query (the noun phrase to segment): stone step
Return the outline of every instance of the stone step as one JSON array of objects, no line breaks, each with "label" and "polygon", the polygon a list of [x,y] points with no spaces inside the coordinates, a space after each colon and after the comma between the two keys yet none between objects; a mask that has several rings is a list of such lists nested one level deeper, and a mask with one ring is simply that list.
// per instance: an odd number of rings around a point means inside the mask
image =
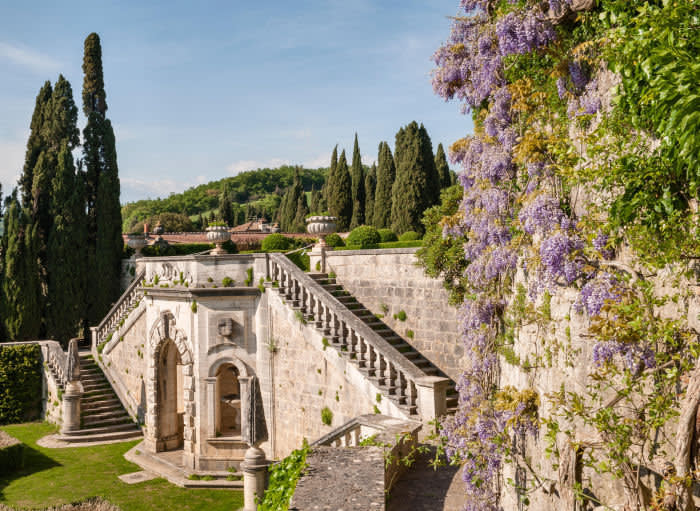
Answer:
[{"label": "stone step", "polygon": [[129,424],[133,424],[133,422],[129,416],[125,412],[120,415],[99,419],[89,416],[82,418],[81,428],[86,430],[96,428],[106,427],[114,425],[118,425],[127,423]]},{"label": "stone step", "polygon": [[137,439],[142,437],[142,433],[140,429],[135,427],[130,430],[117,431],[95,432],[92,430],[84,430],[77,432],[78,434],[67,434],[59,435],[56,439],[70,442],[80,443],[95,442],[104,442],[116,440],[124,440]]},{"label": "stone step", "polygon": [[114,418],[124,419],[125,418],[129,418],[128,414],[120,407],[112,407],[111,409],[107,409],[98,411],[94,409],[90,410],[88,415],[84,413],[80,414],[84,417],[84,424],[93,423],[96,421]]},{"label": "stone step", "polygon": [[86,407],[81,404],[81,414],[84,416],[113,412],[125,413],[123,409],[120,402],[116,399],[110,404],[106,404],[101,406],[94,406]]},{"label": "stone step", "polygon": [[81,401],[81,409],[85,411],[91,411],[96,410],[100,408],[105,407],[121,406],[121,402],[116,395],[111,395],[113,396],[107,399],[86,401],[84,397]]},{"label": "stone step", "polygon": [[84,393],[82,398],[84,402],[90,402],[92,401],[106,399],[115,395],[113,390],[110,388],[106,390],[88,392]]},{"label": "stone step", "polygon": [[67,436],[95,435],[99,434],[119,432],[132,431],[139,428],[134,422],[130,421],[125,423],[105,426],[86,428],[77,431],[64,433]]},{"label": "stone step", "polygon": [[85,393],[100,390],[106,390],[111,389],[109,382],[104,380],[100,382],[95,382],[85,383],[81,381],[83,384],[83,388]]}]

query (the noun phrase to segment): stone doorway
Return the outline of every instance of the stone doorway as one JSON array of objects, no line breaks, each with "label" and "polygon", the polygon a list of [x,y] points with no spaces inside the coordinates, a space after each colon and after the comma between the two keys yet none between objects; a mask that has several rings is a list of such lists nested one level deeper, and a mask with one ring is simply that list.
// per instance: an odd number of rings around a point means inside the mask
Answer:
[{"label": "stone doorway", "polygon": [[157,395],[158,423],[159,438],[157,440],[156,451],[167,451],[182,448],[184,439],[184,390],[183,385],[184,381],[182,360],[175,343],[169,339],[162,344],[158,359]]}]

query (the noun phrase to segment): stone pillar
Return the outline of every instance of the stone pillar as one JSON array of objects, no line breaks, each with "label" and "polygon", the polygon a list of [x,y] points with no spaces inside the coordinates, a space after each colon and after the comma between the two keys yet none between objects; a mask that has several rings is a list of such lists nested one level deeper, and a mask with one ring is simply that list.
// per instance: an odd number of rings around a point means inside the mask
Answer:
[{"label": "stone pillar", "polygon": [[266,474],[269,463],[265,458],[265,453],[260,448],[252,446],[246,451],[244,459],[240,466],[243,472],[244,494],[244,511],[257,511],[256,496],[260,501],[264,497],[266,478]]},{"label": "stone pillar", "polygon": [[215,438],[216,434],[216,411],[218,404],[216,401],[216,377],[209,377],[204,379],[206,386],[206,403],[207,413],[206,411],[207,419],[207,429],[206,438]]},{"label": "stone pillar", "polygon": [[61,433],[63,434],[80,430],[81,422],[81,399],[83,392],[83,387],[79,380],[68,383],[65,391],[63,395],[62,418],[62,422]]},{"label": "stone pillar", "polygon": [[446,401],[446,393],[449,382],[448,378],[433,376],[426,376],[415,380],[418,400],[418,410],[421,417],[421,421],[425,423],[446,414],[447,410]]},{"label": "stone pillar", "polygon": [[[317,242],[309,253],[310,263],[310,273],[326,273],[326,246]],[[318,263],[318,269],[316,268]]]}]

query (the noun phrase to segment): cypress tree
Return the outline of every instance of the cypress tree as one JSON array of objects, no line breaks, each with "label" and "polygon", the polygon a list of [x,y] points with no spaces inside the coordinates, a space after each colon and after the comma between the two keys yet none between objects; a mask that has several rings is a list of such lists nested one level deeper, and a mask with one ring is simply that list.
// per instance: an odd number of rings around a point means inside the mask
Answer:
[{"label": "cypress tree", "polygon": [[87,123],[83,133],[84,142],[83,149],[85,168],[85,191],[87,207],[87,260],[88,274],[92,276],[100,275],[100,285],[91,287],[88,299],[87,324],[97,324],[108,310],[112,302],[118,298],[123,242],[121,235],[121,210],[119,202],[120,187],[114,134],[110,121],[104,117],[107,108],[103,77],[100,40],[98,34],[92,33],[86,38],[83,65],[84,76],[83,89],[83,110],[87,118]]},{"label": "cypress tree", "polygon": [[295,232],[305,232],[306,228],[306,218],[309,214],[309,209],[307,203],[306,195],[302,188],[302,193],[298,197],[296,210],[296,214],[293,223],[293,225]]},{"label": "cypress tree", "polygon": [[312,188],[310,198],[310,212],[313,214],[319,214],[323,212],[323,210],[321,207],[321,193],[318,189],[317,191],[312,184]]},{"label": "cypress tree", "polygon": [[328,195],[328,208],[331,215],[337,217],[338,230],[343,231],[347,230],[350,224],[353,210],[351,183],[351,177],[348,168],[344,149],[343,150],[337,164],[336,174]]},{"label": "cypress tree", "polygon": [[393,157],[389,146],[387,142],[381,142],[379,147],[376,190],[374,200],[374,207],[373,224],[378,228],[391,228],[391,221],[392,188],[395,179],[396,171]]},{"label": "cypress tree", "polygon": [[418,138],[420,155],[418,163],[420,169],[425,173],[427,186],[426,193],[423,197],[424,201],[421,205],[421,219],[423,210],[440,203],[441,178],[436,168],[435,161],[435,156],[432,149],[432,142],[423,124],[421,122],[418,132]]},{"label": "cypress tree", "polygon": [[19,179],[19,185],[21,193],[22,206],[29,208],[32,201],[32,194],[33,176],[34,168],[41,152],[45,149],[45,144],[43,139],[45,114],[52,95],[52,87],[50,82],[46,81],[40,90],[36,98],[35,106],[30,125],[30,134],[28,139],[24,166],[22,174]]},{"label": "cypress tree", "polygon": [[223,191],[220,197],[219,208],[220,215],[225,223],[229,226],[235,225],[234,215],[232,202],[228,191]]},{"label": "cypress tree", "polygon": [[76,174],[72,156],[68,145],[65,141],[58,158],[57,172],[52,181],[52,190],[50,207],[53,223],[48,237],[47,284],[46,324],[47,336],[66,346],[69,339],[78,333],[84,311],[85,274],[77,270],[83,265],[83,254],[78,248],[85,246],[87,235],[85,220],[84,197],[84,189],[81,176]]},{"label": "cypress tree", "polygon": [[373,164],[366,176],[365,181],[365,190],[366,194],[365,207],[365,223],[368,225],[374,225],[374,207],[376,184],[376,179],[377,169],[375,164]]},{"label": "cypress tree", "polygon": [[327,205],[330,204],[330,191],[335,185],[335,181],[337,173],[337,162],[338,158],[337,153],[337,144],[332,152],[329,171],[323,190],[323,197],[325,200]]},{"label": "cypress tree", "polygon": [[363,167],[361,161],[361,156],[359,148],[357,133],[356,132],[354,141],[353,156],[351,169],[353,209],[350,227],[351,230],[365,223],[365,176]]},{"label": "cypress tree", "polygon": [[[294,177],[293,182],[284,195],[280,209],[280,227],[283,232],[302,232],[305,226],[305,218],[308,213],[308,208],[306,205],[306,199],[299,173],[299,169],[297,167],[294,172]],[[299,216],[302,212],[301,223],[299,221]],[[301,213],[300,208],[304,209]],[[303,207],[301,202],[303,198]]]},{"label": "cypress tree", "polygon": [[5,213],[4,223],[5,231],[4,276],[2,287],[4,307],[3,316],[4,326],[10,340],[24,340],[35,339],[39,336],[41,322],[37,320],[41,315],[39,287],[38,252],[35,226],[32,222],[29,213],[21,208],[15,192]]},{"label": "cypress tree", "polygon": [[445,153],[443,148],[442,143],[439,143],[436,153],[435,158],[435,166],[440,180],[440,184],[441,188],[445,188],[451,186],[452,180],[451,172],[448,165]]},{"label": "cypress tree", "polygon": [[433,205],[439,196],[439,186],[431,144],[424,127],[419,126],[415,121],[406,126],[401,138],[401,157],[396,172],[396,177],[392,189],[392,204],[391,221],[392,229],[398,234],[411,230],[418,232],[423,232],[424,227],[421,221],[423,211]]}]

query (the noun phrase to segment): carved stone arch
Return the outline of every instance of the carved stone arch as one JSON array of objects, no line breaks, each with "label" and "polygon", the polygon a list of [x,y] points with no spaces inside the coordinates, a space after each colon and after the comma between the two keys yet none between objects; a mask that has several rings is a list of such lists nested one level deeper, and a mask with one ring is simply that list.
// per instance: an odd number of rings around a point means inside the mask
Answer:
[{"label": "carved stone arch", "polygon": [[163,450],[159,428],[159,415],[158,386],[161,350],[168,341],[172,341],[177,349],[182,367],[182,387],[184,407],[183,447],[185,456],[190,457],[194,454],[195,435],[194,426],[194,416],[195,412],[193,358],[184,332],[176,326],[175,316],[169,311],[163,311],[150,330],[148,339],[149,349],[149,355],[146,392],[147,404],[145,443],[146,448],[152,452]]},{"label": "carved stone arch", "polygon": [[215,377],[220,367],[225,364],[230,364],[236,367],[238,370],[240,377],[246,378],[251,376],[251,371],[248,367],[240,358],[233,356],[225,356],[218,358],[210,365],[208,377]]}]

